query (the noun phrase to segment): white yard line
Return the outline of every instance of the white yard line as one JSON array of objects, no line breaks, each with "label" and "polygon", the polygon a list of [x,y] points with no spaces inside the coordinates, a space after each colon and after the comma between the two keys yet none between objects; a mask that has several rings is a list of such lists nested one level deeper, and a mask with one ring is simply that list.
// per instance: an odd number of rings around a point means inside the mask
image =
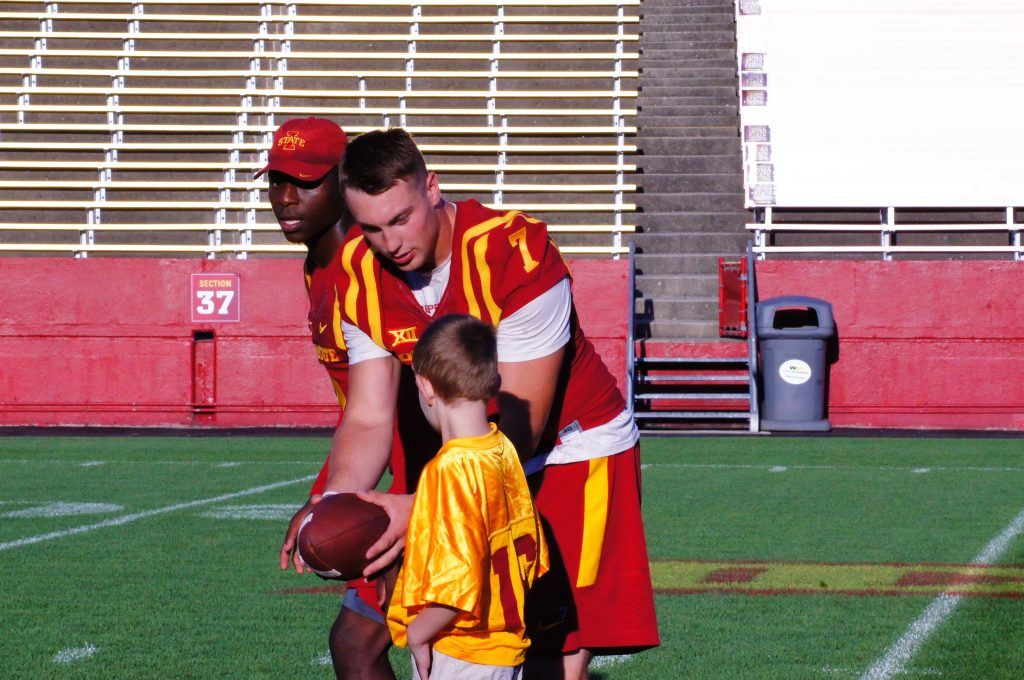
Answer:
[{"label": "white yard line", "polygon": [[163,507],[110,519],[100,522],[37,535],[0,543],[0,551],[22,547],[41,542],[88,532],[93,530],[122,525],[145,518],[246,496],[258,494],[282,487],[313,480],[317,475],[308,475],[294,479],[273,483],[222,495]]},{"label": "white yard line", "polygon": [[121,465],[128,464],[149,464],[170,465],[232,467],[243,465],[321,465],[323,460],[311,460],[263,461],[253,460],[231,461],[205,460],[99,460],[85,461],[69,459],[8,459],[0,458],[0,464],[39,464],[52,465],[65,464],[85,467],[109,464]]},{"label": "white yard line", "polygon": [[86,647],[78,648],[71,648],[59,651],[52,659],[53,663],[64,664],[72,663],[93,656],[99,649],[93,645],[87,645]]},{"label": "white yard line", "polygon": [[[962,599],[962,596],[943,593],[937,597],[909,627],[899,639],[861,676],[861,680],[884,680],[905,672],[906,664],[913,658],[936,629],[948,619]],[[995,537],[991,540],[970,563],[977,565],[990,565],[996,562],[1009,546],[1010,542],[1024,531],[1024,509]]]},{"label": "white yard line", "polygon": [[1024,467],[946,466],[935,466],[926,468],[906,466],[852,466],[830,465],[793,465],[759,464],[723,464],[701,463],[645,463],[642,467],[665,468],[740,470],[762,470],[773,472],[784,470],[868,471],[924,473],[929,472],[947,472],[1024,473]]}]

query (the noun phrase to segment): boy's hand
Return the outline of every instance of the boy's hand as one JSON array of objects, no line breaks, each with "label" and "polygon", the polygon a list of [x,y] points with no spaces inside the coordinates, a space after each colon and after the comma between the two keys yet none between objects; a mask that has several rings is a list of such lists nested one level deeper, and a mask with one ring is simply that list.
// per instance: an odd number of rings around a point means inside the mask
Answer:
[{"label": "boy's hand", "polygon": [[360,499],[379,506],[384,509],[390,520],[389,526],[379,540],[367,550],[366,557],[373,560],[364,570],[363,574],[368,577],[388,567],[397,559],[405,544],[405,536],[412,508],[414,495],[387,494],[375,491],[362,491],[357,494]]},{"label": "boy's hand", "polygon": [[296,572],[300,574],[311,571],[307,565],[303,562],[296,547],[297,535],[303,520],[312,510],[313,506],[321,500],[322,496],[315,493],[293,516],[289,522],[285,537],[280,550],[280,566],[282,570],[288,570],[290,561],[294,566]]},{"label": "boy's hand", "polygon": [[419,675],[422,680],[429,680],[429,675],[431,668],[431,654],[432,648],[429,642],[417,644],[409,644],[410,651],[412,652],[413,662],[416,666]]}]

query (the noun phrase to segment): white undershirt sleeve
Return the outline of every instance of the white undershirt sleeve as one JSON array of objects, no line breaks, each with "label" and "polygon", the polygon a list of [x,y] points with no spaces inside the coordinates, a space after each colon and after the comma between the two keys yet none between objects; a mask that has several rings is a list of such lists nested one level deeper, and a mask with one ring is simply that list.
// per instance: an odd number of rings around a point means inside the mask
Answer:
[{"label": "white undershirt sleeve", "polygon": [[378,345],[358,327],[342,320],[342,331],[347,350],[350,365],[371,359],[392,356],[389,352]]},{"label": "white undershirt sleeve", "polygon": [[523,362],[548,356],[567,344],[571,338],[570,323],[572,308],[571,286],[568,278],[564,278],[551,288],[509,316],[500,320],[497,329],[497,349],[499,362]]}]

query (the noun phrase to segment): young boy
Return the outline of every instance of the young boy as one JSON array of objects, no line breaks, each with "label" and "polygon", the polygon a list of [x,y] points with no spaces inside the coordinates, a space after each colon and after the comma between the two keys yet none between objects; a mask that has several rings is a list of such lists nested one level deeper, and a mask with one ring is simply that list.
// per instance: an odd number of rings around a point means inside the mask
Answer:
[{"label": "young boy", "polygon": [[528,642],[524,624],[524,596],[536,579],[548,570],[548,552],[519,459],[511,442],[487,420],[488,402],[496,396],[500,383],[495,332],[491,327],[468,315],[446,315],[432,323],[414,348],[413,365],[422,410],[444,441],[439,453],[425,466],[418,484],[406,538],[405,555],[386,616],[395,644],[411,647],[414,678],[454,678],[509,680],[520,678]]}]

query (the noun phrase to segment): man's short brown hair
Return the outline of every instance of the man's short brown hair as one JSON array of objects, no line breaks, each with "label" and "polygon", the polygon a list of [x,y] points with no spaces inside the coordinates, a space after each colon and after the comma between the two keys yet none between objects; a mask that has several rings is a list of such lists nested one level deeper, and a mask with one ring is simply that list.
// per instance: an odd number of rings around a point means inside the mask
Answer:
[{"label": "man's short brown hair", "polygon": [[486,401],[495,396],[500,388],[495,330],[472,315],[451,314],[439,318],[430,325],[416,345],[413,357],[413,368],[416,373],[429,380],[439,398],[449,403],[462,399],[469,401]]},{"label": "man's short brown hair", "polygon": [[341,169],[341,182],[343,187],[360,191],[369,195],[378,195],[388,190],[401,180],[421,179],[426,177],[427,171],[424,158],[409,133],[404,128],[390,128],[386,130],[373,130],[359,135],[349,143],[342,158]]}]

